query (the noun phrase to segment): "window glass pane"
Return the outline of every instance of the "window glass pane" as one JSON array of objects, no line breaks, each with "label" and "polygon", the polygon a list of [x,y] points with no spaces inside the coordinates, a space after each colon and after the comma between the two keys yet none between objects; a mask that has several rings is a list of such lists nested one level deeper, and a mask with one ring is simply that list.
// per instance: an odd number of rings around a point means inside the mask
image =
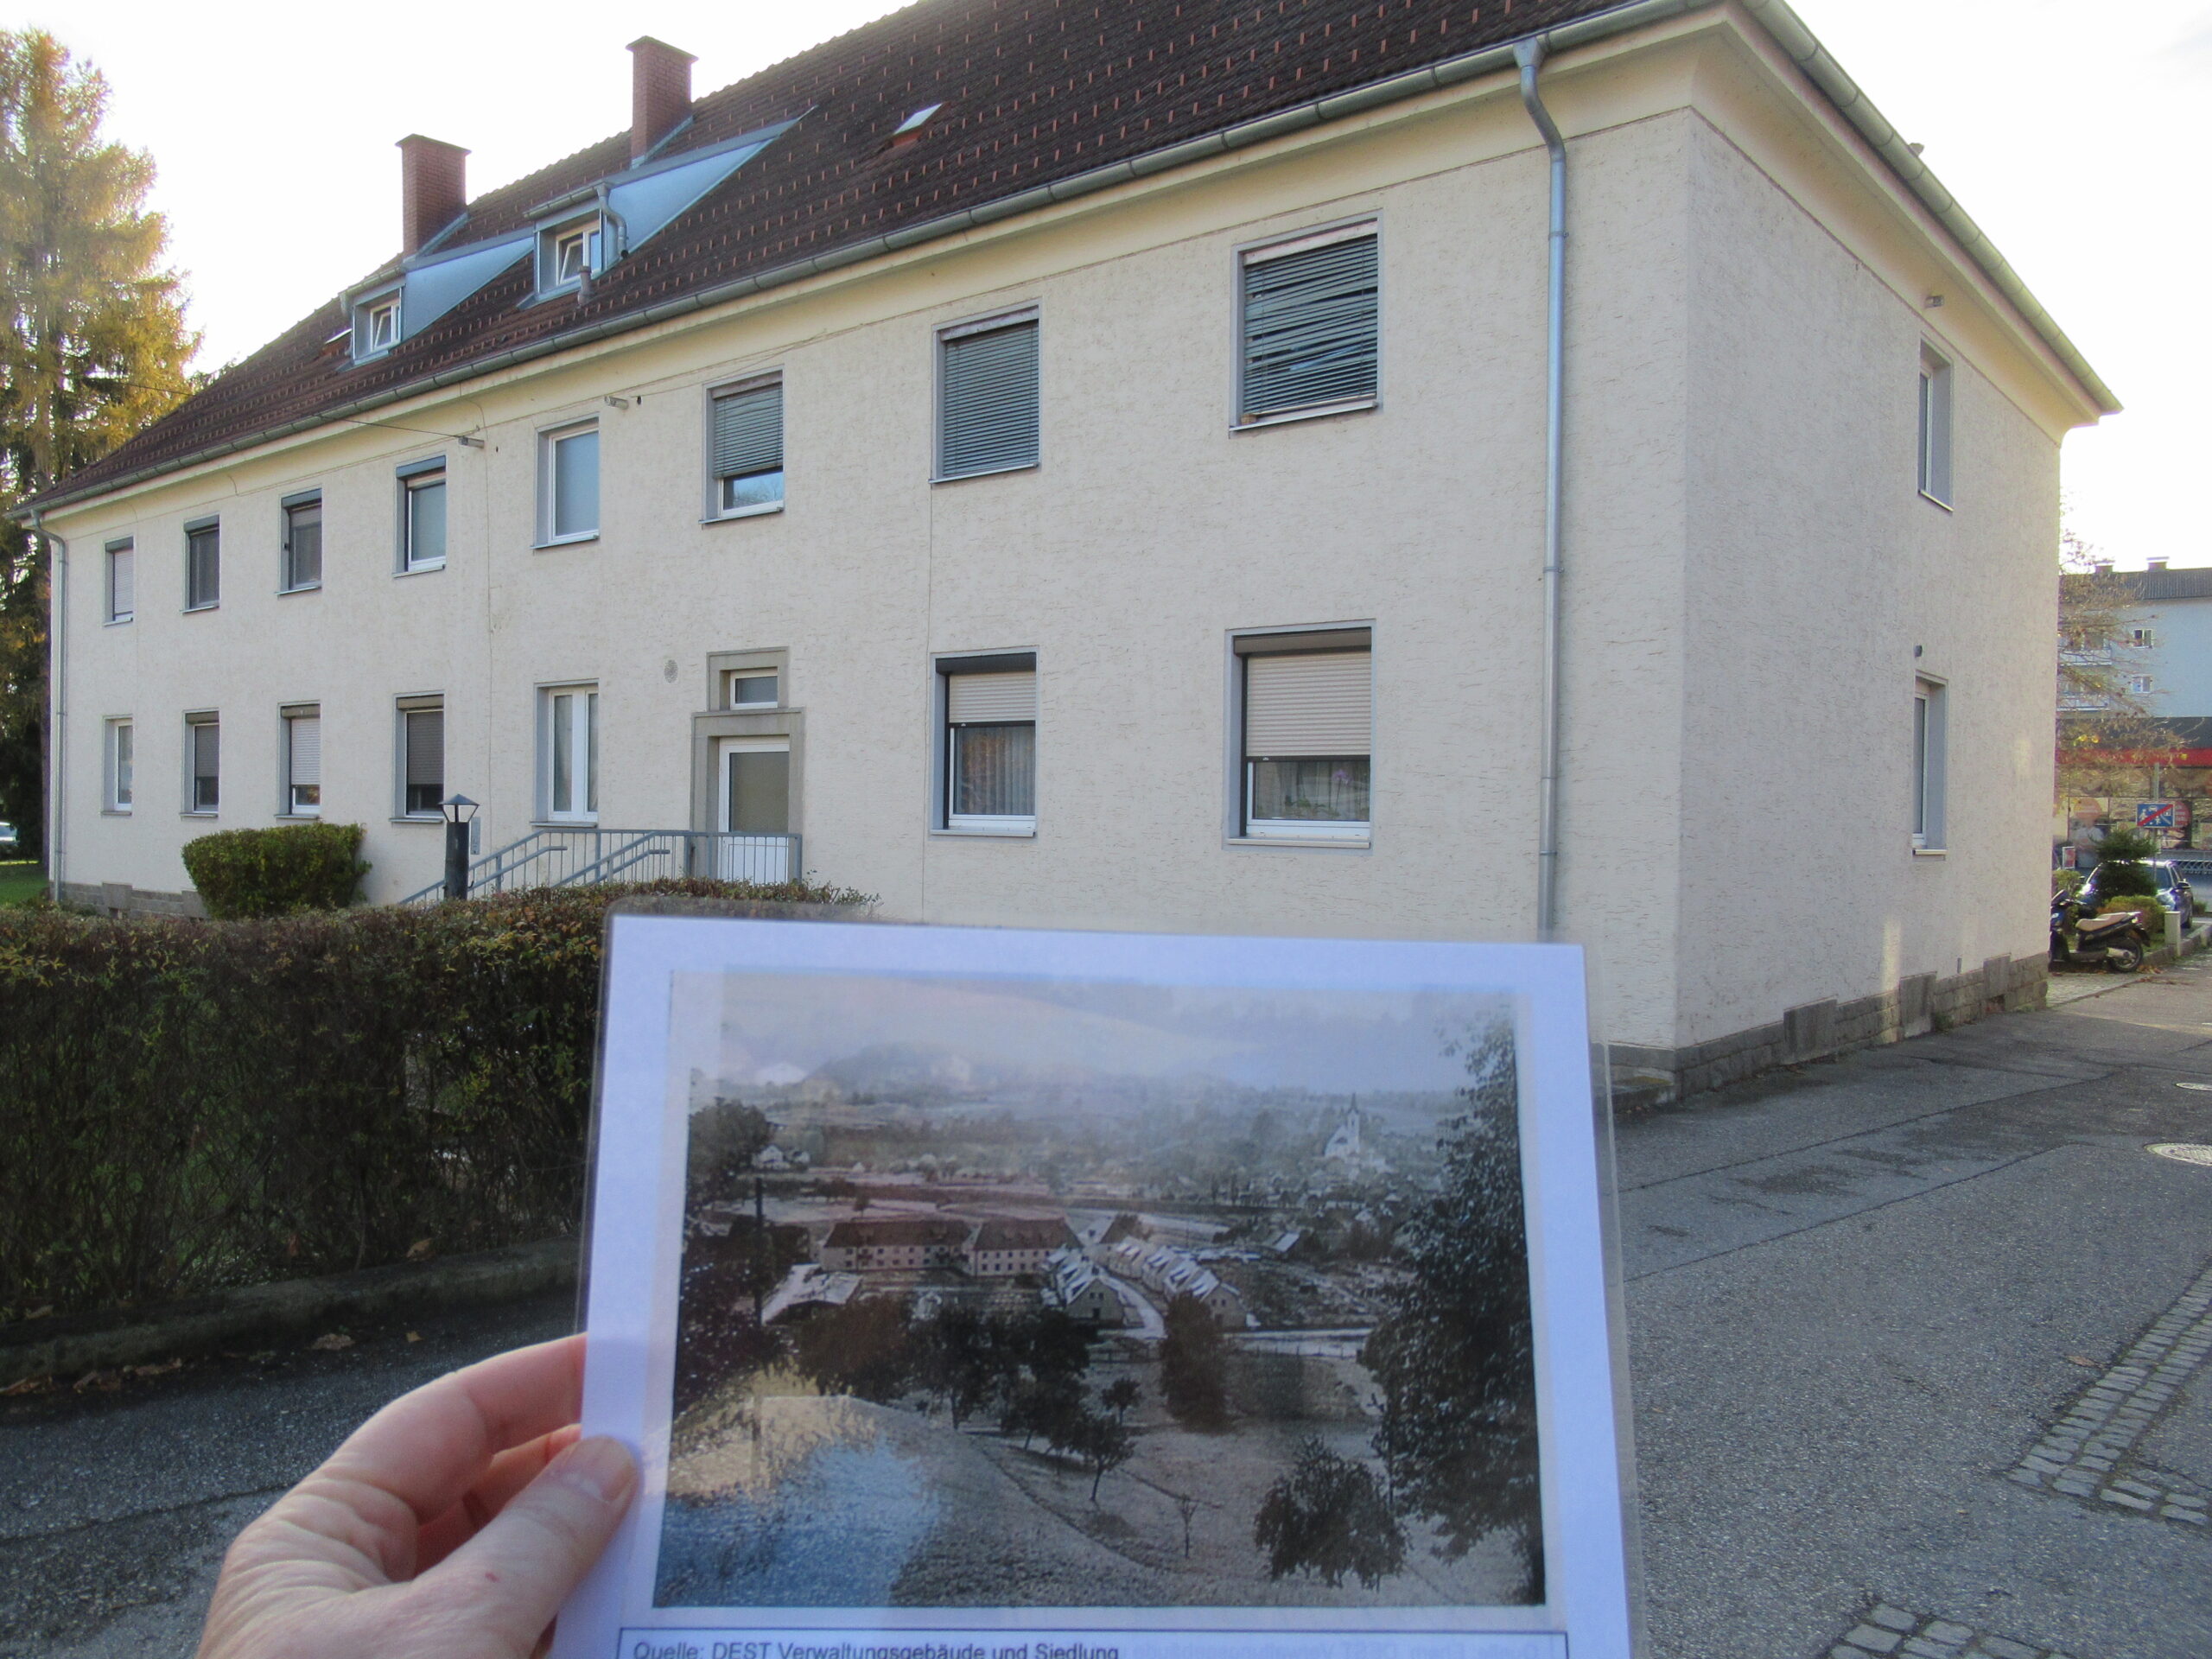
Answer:
[{"label": "window glass pane", "polygon": [[788,833],[789,759],[788,750],[740,751],[729,753],[728,822],[732,833],[756,835],[781,835]]},{"label": "window glass pane", "polygon": [[188,539],[188,607],[214,605],[219,601],[219,530],[213,528],[191,532]]},{"label": "window glass pane", "polygon": [[576,699],[573,694],[558,694],[551,698],[551,809],[556,815],[573,812],[575,787],[573,759],[575,735],[575,713]]},{"label": "window glass pane", "polygon": [[285,587],[295,588],[319,585],[321,573],[321,511],[319,504],[295,507],[288,511]]},{"label": "window glass pane", "polygon": [[216,721],[194,722],[190,728],[192,773],[191,810],[213,812],[219,804],[219,730]]},{"label": "window glass pane", "polygon": [[784,499],[784,474],[780,468],[775,471],[723,479],[721,505],[723,512],[734,512],[753,507],[779,505]]},{"label": "window glass pane", "polygon": [[598,808],[597,779],[599,742],[599,724],[597,717],[598,693],[591,692],[584,696],[585,738],[584,772],[586,785],[585,810],[594,814]]},{"label": "window glass pane", "polygon": [[113,803],[119,807],[129,807],[133,802],[133,727],[124,721],[114,726],[114,754],[113,767],[114,790]]},{"label": "window glass pane", "polygon": [[1913,790],[1912,832],[1916,836],[1924,836],[1926,832],[1929,772],[1929,700],[1923,694],[1914,698],[1913,725]]},{"label": "window glass pane", "polygon": [[1255,821],[1290,822],[1366,823],[1369,818],[1370,760],[1365,756],[1251,760],[1249,817]]},{"label": "window glass pane", "polygon": [[552,445],[552,533],[556,537],[595,532],[599,524],[598,433],[594,429],[556,439]]},{"label": "window glass pane", "polygon": [[953,728],[951,785],[949,809],[954,817],[1034,817],[1034,724],[1022,724],[959,726]]},{"label": "window glass pane", "polygon": [[714,403],[714,474],[721,481],[721,509],[727,512],[779,504],[783,498],[783,399],[780,382],[717,397]]},{"label": "window glass pane", "polygon": [[439,814],[443,795],[442,741],[442,709],[409,710],[404,714],[404,811],[409,816],[435,816]]},{"label": "window glass pane", "polygon": [[772,673],[762,675],[741,675],[733,677],[730,684],[730,702],[734,706],[756,705],[774,705],[778,700],[778,677]]},{"label": "window glass pane", "polygon": [[435,476],[407,485],[408,536],[406,564],[410,568],[443,563],[446,557],[446,487],[442,477]]}]

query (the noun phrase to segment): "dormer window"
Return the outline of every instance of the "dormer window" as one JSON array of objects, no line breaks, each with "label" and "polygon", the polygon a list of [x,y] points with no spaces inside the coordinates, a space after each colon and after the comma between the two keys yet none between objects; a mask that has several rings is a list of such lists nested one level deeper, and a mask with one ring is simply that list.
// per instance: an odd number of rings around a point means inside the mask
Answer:
[{"label": "dormer window", "polygon": [[353,332],[353,356],[362,361],[391,351],[400,342],[402,330],[402,292],[395,288],[364,298],[355,303]]},{"label": "dormer window", "polygon": [[574,289],[601,270],[601,222],[596,214],[554,226],[540,233],[538,288],[541,296]]}]

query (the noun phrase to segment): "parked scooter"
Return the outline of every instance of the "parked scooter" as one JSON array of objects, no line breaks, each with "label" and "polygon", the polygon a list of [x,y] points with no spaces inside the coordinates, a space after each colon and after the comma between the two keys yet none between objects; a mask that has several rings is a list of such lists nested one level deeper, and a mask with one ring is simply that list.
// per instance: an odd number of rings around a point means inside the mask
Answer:
[{"label": "parked scooter", "polygon": [[2114,973],[2133,973],[2141,966],[2150,948],[2150,938],[2139,912],[2132,911],[2086,918],[2081,917],[2081,902],[2070,893],[2056,895],[2051,908],[2050,960],[2052,965],[2102,966]]}]

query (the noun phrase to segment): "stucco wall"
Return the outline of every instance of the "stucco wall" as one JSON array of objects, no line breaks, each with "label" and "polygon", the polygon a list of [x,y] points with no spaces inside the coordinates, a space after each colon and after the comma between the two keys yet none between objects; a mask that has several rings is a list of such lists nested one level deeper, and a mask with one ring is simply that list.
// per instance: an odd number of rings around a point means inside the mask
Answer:
[{"label": "stucco wall", "polygon": [[[1694,247],[1690,527],[1680,1046],[1746,1027],[1806,1001],[1876,995],[1912,974],[1952,976],[1994,955],[2038,957],[2044,944],[2057,447],[1995,388],[1945,326],[1944,310],[1916,307],[1879,279],[1721,133],[1701,125],[1690,154]],[[1923,674],[1948,683],[1948,848],[1942,856],[1915,856],[1910,836],[1913,683]],[[1924,339],[1954,360],[1955,499],[1949,511],[1918,493],[1916,375]]]},{"label": "stucco wall", "polygon": [[2148,674],[2153,682],[2148,705],[2159,717],[2178,719],[2212,717],[2212,599],[2158,601],[2127,607],[2126,626],[2151,628],[2153,644],[2146,648],[2136,648],[2122,643],[2115,650],[2116,666],[2122,674]]}]

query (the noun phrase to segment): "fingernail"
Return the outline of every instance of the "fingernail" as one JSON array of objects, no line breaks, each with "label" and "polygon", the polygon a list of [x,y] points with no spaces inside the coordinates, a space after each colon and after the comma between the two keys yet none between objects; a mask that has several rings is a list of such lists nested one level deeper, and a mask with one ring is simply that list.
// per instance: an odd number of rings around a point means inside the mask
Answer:
[{"label": "fingernail", "polygon": [[636,1479],[636,1466],[631,1453],[620,1441],[605,1436],[580,1440],[559,1454],[547,1468],[547,1476],[582,1490],[602,1503],[615,1503],[626,1499]]}]

